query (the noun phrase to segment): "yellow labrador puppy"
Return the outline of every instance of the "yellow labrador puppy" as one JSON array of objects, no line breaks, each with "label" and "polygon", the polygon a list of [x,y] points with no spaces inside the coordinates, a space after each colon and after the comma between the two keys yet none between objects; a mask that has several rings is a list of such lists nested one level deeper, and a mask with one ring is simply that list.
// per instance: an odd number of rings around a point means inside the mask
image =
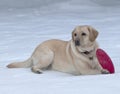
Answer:
[{"label": "yellow labrador puppy", "polygon": [[101,67],[97,60],[96,55],[96,50],[98,47],[98,45],[96,41],[95,41],[98,35],[98,33],[94,28],[90,26],[85,25],[83,26],[78,26],[73,30],[72,35],[72,40],[68,41],[56,40],[57,39],[49,40],[48,40],[42,43],[37,47],[33,53],[30,58],[23,62],[13,63],[10,64],[6,67],[11,68],[23,68],[32,67],[31,70],[36,73],[41,73],[42,71],[40,70],[44,69],[48,69],[46,68],[50,67],[50,69],[62,72],[69,73],[76,75],[84,75],[101,74],[105,74],[109,73],[109,72]]}]

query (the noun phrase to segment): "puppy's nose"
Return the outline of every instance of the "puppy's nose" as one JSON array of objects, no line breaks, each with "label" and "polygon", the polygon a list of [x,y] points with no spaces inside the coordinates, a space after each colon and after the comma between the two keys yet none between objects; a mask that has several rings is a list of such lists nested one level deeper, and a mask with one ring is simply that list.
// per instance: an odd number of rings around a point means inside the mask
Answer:
[{"label": "puppy's nose", "polygon": [[80,41],[79,40],[75,40],[75,46],[80,46]]}]

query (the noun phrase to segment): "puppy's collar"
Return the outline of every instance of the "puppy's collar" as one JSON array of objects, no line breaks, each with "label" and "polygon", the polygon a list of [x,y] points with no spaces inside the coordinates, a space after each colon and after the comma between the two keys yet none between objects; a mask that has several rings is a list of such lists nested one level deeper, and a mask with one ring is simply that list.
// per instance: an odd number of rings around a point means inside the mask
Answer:
[{"label": "puppy's collar", "polygon": [[91,61],[92,59],[93,61],[93,56],[89,55],[94,51],[92,49],[91,51],[87,51],[81,52],[83,55],[87,55]]},{"label": "puppy's collar", "polygon": [[86,52],[80,52],[87,55],[91,53],[88,51],[84,51]]},{"label": "puppy's collar", "polygon": [[92,52],[94,51],[92,50],[90,51],[85,51],[80,53],[87,55],[91,53]]}]

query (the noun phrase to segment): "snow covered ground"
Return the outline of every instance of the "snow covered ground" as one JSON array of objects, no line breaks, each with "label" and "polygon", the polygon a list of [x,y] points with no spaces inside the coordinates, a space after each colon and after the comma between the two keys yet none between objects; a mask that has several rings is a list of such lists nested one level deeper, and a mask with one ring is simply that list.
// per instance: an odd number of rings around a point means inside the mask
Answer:
[{"label": "snow covered ground", "polygon": [[[120,90],[120,62],[119,64],[120,59],[119,55],[120,51],[119,52],[120,46],[120,0],[0,0],[0,94],[106,94],[104,93],[113,94],[119,94]],[[98,42],[99,42],[101,48],[105,50],[109,54],[113,61],[115,68],[116,74],[102,75],[75,76],[68,74],[62,73],[54,71],[46,71],[42,74],[35,74],[30,71],[30,69],[7,69],[5,66],[10,63],[16,61],[22,61],[28,58],[31,54],[37,45],[44,41],[48,39],[54,39],[71,40],[71,33],[73,29],[76,25],[86,25],[84,24],[91,25],[96,28],[99,32]]]}]

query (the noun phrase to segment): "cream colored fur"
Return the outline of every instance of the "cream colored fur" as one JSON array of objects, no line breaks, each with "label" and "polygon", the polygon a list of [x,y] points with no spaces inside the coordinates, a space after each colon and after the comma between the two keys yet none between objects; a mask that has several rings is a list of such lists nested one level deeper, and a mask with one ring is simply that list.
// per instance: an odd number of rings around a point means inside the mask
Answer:
[{"label": "cream colored fur", "polygon": [[50,69],[62,72],[69,73],[75,75],[90,75],[95,74],[110,73],[106,70],[102,69],[102,68],[98,62],[96,56],[96,51],[98,47],[96,40],[98,33],[93,27],[85,25],[86,26],[78,26],[73,30],[72,35],[72,39],[69,41],[55,40],[57,39],[48,40],[40,44],[35,50],[29,59],[23,62],[12,63],[7,66],[9,68],[22,68],[31,67],[32,71],[36,73],[41,73],[43,69],[48,69],[46,68],[50,67]]}]

